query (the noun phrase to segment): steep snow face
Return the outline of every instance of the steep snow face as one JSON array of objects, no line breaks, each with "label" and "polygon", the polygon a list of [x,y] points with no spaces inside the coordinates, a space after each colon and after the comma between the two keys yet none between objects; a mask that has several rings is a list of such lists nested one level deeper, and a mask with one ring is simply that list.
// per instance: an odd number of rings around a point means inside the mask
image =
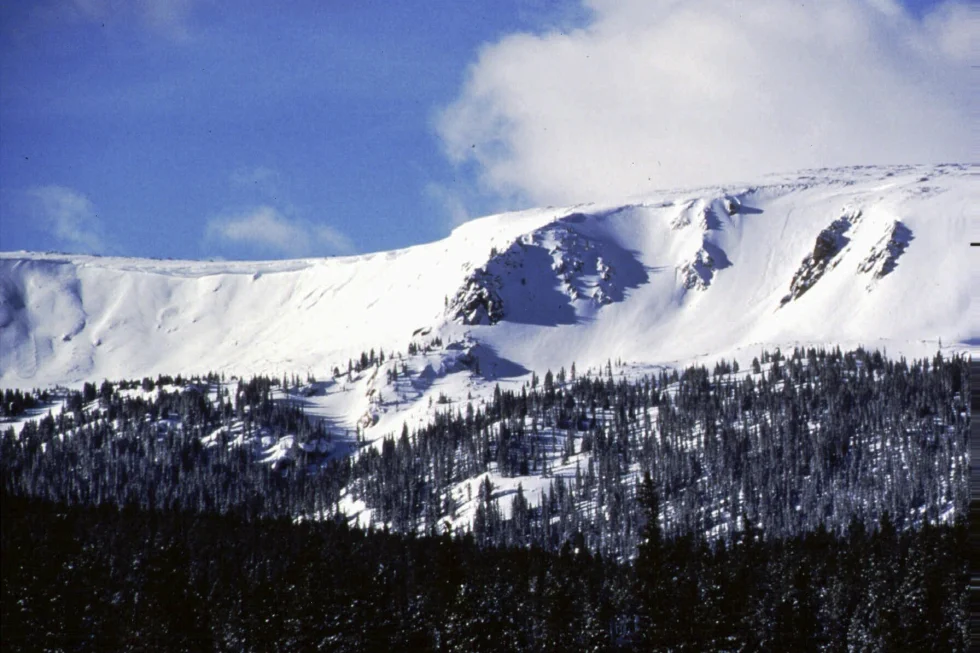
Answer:
[{"label": "steep snow face", "polygon": [[355,257],[268,262],[181,262],[25,253],[0,253],[0,386],[25,387],[171,373],[313,373],[320,376],[371,349],[402,353],[422,332],[464,349],[484,378],[571,365],[596,366],[611,358],[653,364],[757,352],[761,345],[822,344],[886,346],[890,353],[934,354],[939,337],[946,346],[963,347],[977,341],[976,325],[970,322],[970,278],[967,265],[968,210],[976,200],[974,166],[827,169],[734,188],[707,188],[632,199],[626,204],[536,210],[493,216],[462,225],[443,241],[397,251]]},{"label": "steep snow face", "polygon": [[517,239],[502,253],[494,249],[488,262],[470,273],[448,308],[447,316],[464,325],[495,324],[502,321],[543,326],[577,323],[599,306],[624,299],[626,290],[645,282],[648,275],[633,253],[612,241],[580,230],[592,221],[603,218],[574,212]]}]

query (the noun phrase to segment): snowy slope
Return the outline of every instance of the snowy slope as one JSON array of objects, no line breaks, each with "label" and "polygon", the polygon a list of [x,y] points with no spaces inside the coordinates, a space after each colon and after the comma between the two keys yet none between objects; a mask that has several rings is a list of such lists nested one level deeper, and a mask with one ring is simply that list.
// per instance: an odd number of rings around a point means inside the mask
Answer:
[{"label": "snowy slope", "polygon": [[[499,350],[501,355],[537,369],[567,365],[569,356],[589,366],[610,358],[654,362],[682,361],[749,348],[756,354],[760,344],[822,343],[869,344],[912,354],[935,353],[938,343],[962,347],[977,340],[978,325],[970,319],[970,277],[967,259],[968,206],[977,196],[969,170],[936,169],[835,171],[782,184],[676,194],[593,215],[567,226],[598,245],[633,254],[641,269],[614,268],[613,281],[619,276],[627,299],[606,304],[574,300],[575,318],[546,329],[513,316],[506,327],[477,327],[476,337]],[[793,280],[818,251],[827,262],[802,293],[793,293]],[[817,244],[821,234],[843,219],[847,228],[830,250]],[[739,203],[731,215],[724,207]],[[512,291],[520,295],[523,290],[510,283]]]},{"label": "snowy slope", "polygon": [[[171,373],[312,373],[321,378],[369,349],[400,352],[438,336],[447,344],[428,365],[434,382],[475,359],[487,380],[576,364],[581,368],[619,359],[649,364],[680,362],[703,356],[755,355],[762,344],[831,343],[888,347],[889,353],[932,354],[939,343],[961,349],[976,343],[980,334],[970,314],[969,207],[977,196],[973,166],[954,166],[833,169],[773,178],[745,186],[672,191],[615,205],[541,209],[488,217],[463,225],[442,241],[402,250],[354,257],[266,262],[187,262],[28,253],[0,253],[0,387],[31,387]],[[364,411],[334,396],[340,423]],[[404,395],[406,402],[432,398],[428,389]]]}]

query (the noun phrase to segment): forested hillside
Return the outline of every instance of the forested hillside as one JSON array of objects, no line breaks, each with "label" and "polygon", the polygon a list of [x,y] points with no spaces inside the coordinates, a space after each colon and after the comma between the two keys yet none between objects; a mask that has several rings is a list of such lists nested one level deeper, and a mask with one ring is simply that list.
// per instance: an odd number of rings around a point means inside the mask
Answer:
[{"label": "forested hillside", "polygon": [[[0,453],[4,487],[11,493],[73,504],[111,504],[237,514],[253,517],[325,518],[361,507],[373,524],[406,533],[472,532],[480,544],[525,545],[533,542],[553,552],[577,536],[591,549],[622,560],[634,556],[642,521],[637,494],[638,479],[649,473],[663,499],[658,518],[667,537],[693,534],[726,538],[752,525],[770,537],[794,536],[822,525],[840,534],[855,517],[871,526],[888,510],[899,528],[948,522],[966,509],[968,372],[963,358],[893,362],[879,352],[797,349],[788,356],[767,352],[746,371],[727,362],[634,379],[612,377],[612,370],[575,378],[566,370],[534,377],[519,393],[498,391],[490,402],[448,402],[431,425],[384,439],[379,446],[362,445],[353,457],[339,456],[351,435],[333,433],[306,417],[291,396],[302,396],[302,388],[273,399],[282,382],[261,377],[223,385],[216,375],[198,379],[91,384],[67,396],[63,411],[5,432]],[[529,499],[531,486],[541,499]]]},{"label": "forested hillside", "polygon": [[371,443],[305,415],[301,398],[316,387],[312,379],[176,377],[85,384],[81,391],[4,392],[3,416],[12,421],[0,443],[3,502],[3,615],[5,648],[235,650],[740,650],[965,650],[967,453],[969,377],[966,359],[893,360],[878,351],[800,350],[764,352],[744,370],[732,361],[631,377],[620,368],[536,374],[518,391],[498,389],[489,400],[441,400],[433,423]]}]

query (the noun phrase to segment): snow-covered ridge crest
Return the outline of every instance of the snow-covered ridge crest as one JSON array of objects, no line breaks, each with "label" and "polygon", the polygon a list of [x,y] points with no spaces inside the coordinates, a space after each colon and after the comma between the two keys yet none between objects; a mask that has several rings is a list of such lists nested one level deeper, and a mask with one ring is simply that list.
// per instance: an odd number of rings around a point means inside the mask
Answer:
[{"label": "snow-covered ridge crest", "polygon": [[[0,386],[24,387],[181,373],[326,373],[367,351],[405,352],[421,328],[448,343],[467,341],[474,352],[488,352],[499,369],[530,370],[602,364],[610,358],[657,364],[791,343],[863,343],[888,346],[889,351],[934,352],[937,341],[962,348],[979,340],[969,317],[968,218],[977,198],[973,165],[837,168],[771,178],[754,184],[671,191],[612,204],[539,209],[487,217],[461,226],[444,240],[397,251],[338,258],[258,262],[167,261],[18,252],[0,254]],[[861,215],[839,234],[821,265],[813,256],[826,229],[857,210]],[[820,271],[794,283],[807,256]]]}]

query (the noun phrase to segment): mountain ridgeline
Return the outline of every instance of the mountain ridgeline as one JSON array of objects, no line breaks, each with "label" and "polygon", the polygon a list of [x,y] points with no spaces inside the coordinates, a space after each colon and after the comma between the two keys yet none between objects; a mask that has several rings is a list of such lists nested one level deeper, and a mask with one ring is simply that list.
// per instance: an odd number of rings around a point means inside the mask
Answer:
[{"label": "mountain ridgeline", "polygon": [[[280,375],[293,372],[323,374],[371,347],[404,352],[420,330],[449,343],[471,341],[493,352],[499,366],[482,365],[490,380],[569,365],[593,367],[615,358],[649,364],[684,363],[706,355],[725,356],[766,347],[872,345],[909,356],[929,356],[939,340],[962,351],[977,335],[965,309],[970,301],[969,251],[963,247],[975,198],[972,165],[836,168],[769,178],[758,183],[663,192],[626,203],[537,209],[486,217],[461,225],[443,240],[395,251],[346,257],[284,261],[178,261],[16,252],[0,253],[0,386],[22,388],[171,374]],[[353,425],[361,407],[343,404],[328,410]]]}]

